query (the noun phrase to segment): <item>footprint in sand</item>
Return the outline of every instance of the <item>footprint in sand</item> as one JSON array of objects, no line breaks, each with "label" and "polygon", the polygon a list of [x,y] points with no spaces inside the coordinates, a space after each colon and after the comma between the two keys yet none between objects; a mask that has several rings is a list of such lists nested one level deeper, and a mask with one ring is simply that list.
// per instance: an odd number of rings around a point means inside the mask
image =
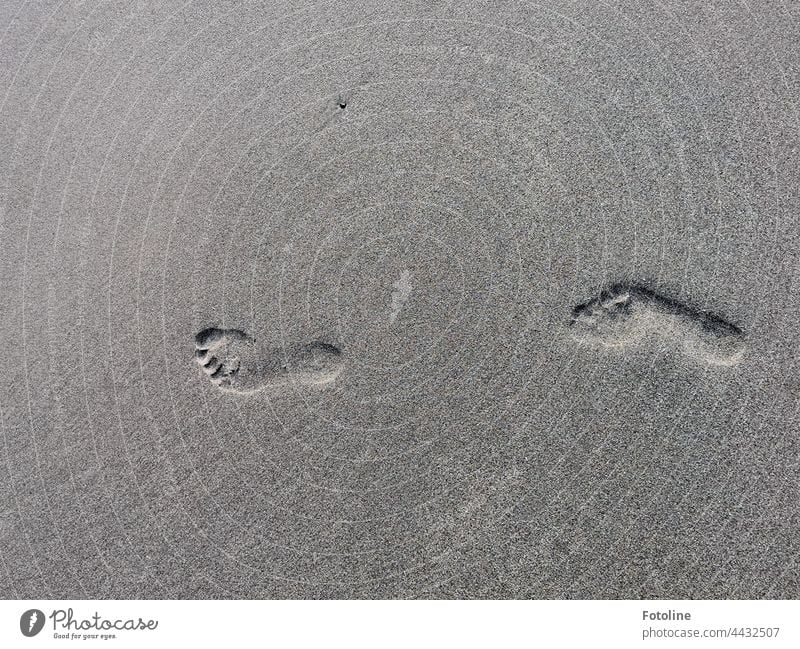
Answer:
[{"label": "footprint in sand", "polygon": [[734,365],[742,359],[745,349],[744,335],[739,328],[710,313],[695,310],[684,304],[659,295],[642,287],[619,284],[603,291],[600,296],[574,308],[570,328],[573,337],[580,342],[599,344],[610,347],[623,347],[647,338],[657,337],[672,343],[686,354],[708,364],[726,366]]},{"label": "footprint in sand", "polygon": [[209,377],[212,383],[224,391],[239,393],[247,393],[293,385],[310,386],[323,385],[332,381],[338,376],[342,368],[342,356],[340,350],[332,345],[320,342],[287,345],[280,347],[268,347],[257,343],[255,339],[236,329],[207,328],[195,336],[195,360]]}]

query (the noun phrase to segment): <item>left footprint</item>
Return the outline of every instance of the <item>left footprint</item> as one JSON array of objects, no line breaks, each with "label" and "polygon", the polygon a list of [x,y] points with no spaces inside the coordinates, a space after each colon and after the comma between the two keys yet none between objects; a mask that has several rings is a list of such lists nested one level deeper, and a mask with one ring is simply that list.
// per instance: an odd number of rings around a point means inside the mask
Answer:
[{"label": "left footprint", "polygon": [[625,347],[644,338],[658,338],[672,348],[709,365],[730,366],[737,364],[745,354],[745,339],[742,331],[734,325],[710,313],[694,309],[687,305],[660,295],[642,286],[618,284],[601,292],[599,296],[574,308],[570,324],[572,335],[579,342],[600,344],[607,347]]},{"label": "left footprint", "polygon": [[258,344],[254,338],[237,329],[208,328],[195,335],[195,360],[209,377],[212,383],[225,392],[247,393],[290,385],[323,385],[332,381],[340,374],[343,365],[341,352],[337,347],[317,341],[304,344],[293,344],[280,347],[268,347]]}]

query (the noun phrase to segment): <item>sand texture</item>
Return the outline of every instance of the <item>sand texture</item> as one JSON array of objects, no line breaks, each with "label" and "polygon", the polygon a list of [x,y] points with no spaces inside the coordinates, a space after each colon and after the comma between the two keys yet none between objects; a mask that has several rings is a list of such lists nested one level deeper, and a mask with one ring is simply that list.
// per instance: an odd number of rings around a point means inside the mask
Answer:
[{"label": "sand texture", "polygon": [[0,4],[0,304],[0,597],[13,598],[795,598],[800,594],[800,3],[392,1],[338,2],[8,0]]}]

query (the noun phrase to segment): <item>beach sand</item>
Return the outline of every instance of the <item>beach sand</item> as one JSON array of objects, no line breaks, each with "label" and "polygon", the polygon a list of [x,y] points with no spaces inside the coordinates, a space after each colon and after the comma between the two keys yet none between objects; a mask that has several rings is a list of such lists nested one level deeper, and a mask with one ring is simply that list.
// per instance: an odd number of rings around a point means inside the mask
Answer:
[{"label": "beach sand", "polygon": [[0,11],[0,335],[0,597],[25,598],[794,598],[800,596],[800,441],[798,352],[800,220],[798,5],[608,2],[191,2],[74,2],[4,3]]}]

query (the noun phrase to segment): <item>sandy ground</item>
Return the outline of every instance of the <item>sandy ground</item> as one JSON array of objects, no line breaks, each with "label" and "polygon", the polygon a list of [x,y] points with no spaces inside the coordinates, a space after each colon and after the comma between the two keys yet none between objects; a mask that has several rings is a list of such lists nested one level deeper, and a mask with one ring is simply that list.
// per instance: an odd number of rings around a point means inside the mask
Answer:
[{"label": "sandy ground", "polygon": [[[188,2],[3,2],[0,11],[0,334],[0,595],[6,598],[652,598],[793,598],[800,595],[799,281],[800,157],[800,7],[795,3],[597,2]],[[210,328],[235,329],[253,338],[286,381],[251,393],[223,392],[194,363],[195,335]],[[634,312],[637,336],[607,345],[574,335],[573,311],[619,283],[641,286],[682,309],[666,321],[654,309]],[[693,352],[691,316],[708,312],[742,336],[745,354],[729,363],[709,363]],[[292,381],[291,351],[313,342],[340,350],[341,366],[324,381]],[[595,312],[617,318],[614,300]]]}]

